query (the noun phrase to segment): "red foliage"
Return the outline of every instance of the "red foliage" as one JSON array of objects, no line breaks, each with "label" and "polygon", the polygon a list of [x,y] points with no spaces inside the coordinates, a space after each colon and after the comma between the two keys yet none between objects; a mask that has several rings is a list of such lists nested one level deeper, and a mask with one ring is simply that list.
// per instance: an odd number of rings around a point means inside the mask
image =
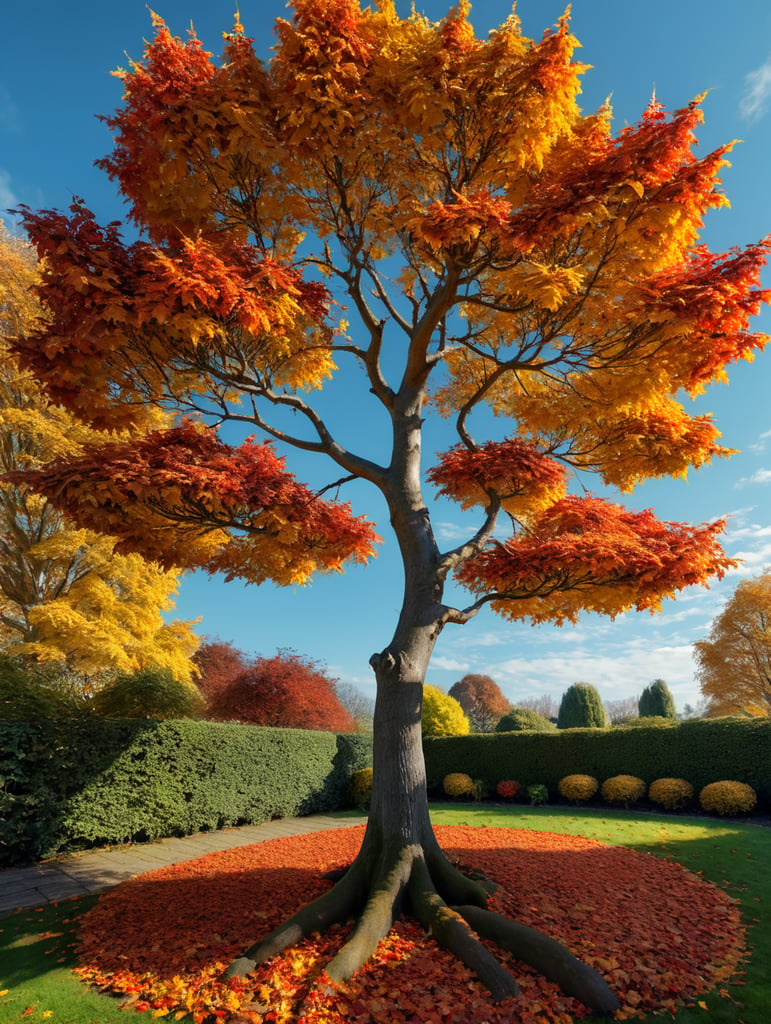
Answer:
[{"label": "red foliage", "polygon": [[[199,1023],[213,1013],[220,1022],[339,1024],[352,1020],[410,1024],[433,1021],[449,1024],[503,1024],[515,1018],[521,1024],[566,1024],[588,1014],[581,1004],[505,953],[500,956],[523,990],[516,1003],[493,1004],[469,970],[408,919],[398,923],[367,964],[347,985],[328,991],[323,985],[323,965],[344,942],[348,928],[337,927],[268,961],[244,980],[217,980],[227,963],[304,903],[330,887],[323,874],[348,862],[360,848],[362,826],[276,840],[216,853],[140,876],[107,893],[86,917],[82,926],[79,973],[84,979],[156,1010],[187,1009]],[[552,935],[601,972],[624,1004],[615,1019],[676,1010],[731,975],[741,955],[744,937],[735,900],[673,862],[584,838],[531,831],[465,827],[437,827],[438,838],[450,856],[485,873],[499,883],[491,908]]]},{"label": "red foliage", "polygon": [[204,695],[208,705],[212,705],[213,699],[239,676],[247,671],[252,662],[245,654],[237,649],[231,643],[218,640],[204,642],[191,658],[201,674],[196,680],[198,687]]},{"label": "red foliage", "polygon": [[498,686],[490,676],[479,674],[467,674],[450,688],[449,695],[458,701],[476,729],[485,724],[490,728],[510,709],[510,704]]},{"label": "red foliage", "polygon": [[357,732],[357,724],[350,714],[341,706],[334,689],[335,681],[326,674],[321,666],[290,651],[284,650],[271,658],[258,658],[245,670],[214,696],[209,709],[210,717],[224,721],[236,720],[266,726],[325,730],[337,732]]},{"label": "red foliage", "polygon": [[516,795],[520,787],[520,783],[513,780],[502,780],[497,783],[496,792],[500,797],[511,799]]}]

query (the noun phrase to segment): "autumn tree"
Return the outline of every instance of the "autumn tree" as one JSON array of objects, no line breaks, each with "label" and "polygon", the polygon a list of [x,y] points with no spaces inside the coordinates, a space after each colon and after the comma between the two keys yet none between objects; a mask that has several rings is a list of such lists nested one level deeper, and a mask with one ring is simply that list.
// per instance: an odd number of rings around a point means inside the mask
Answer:
[{"label": "autumn tree", "polygon": [[246,669],[217,691],[208,706],[209,717],[223,721],[236,721],[267,726],[326,730],[338,732],[356,732],[356,722],[342,706],[335,692],[335,680],[328,675],[322,666],[289,650],[281,650],[272,658],[259,657],[251,660]]},{"label": "autumn tree", "polygon": [[771,569],[767,569],[757,576],[741,581],[721,612],[712,623],[708,636],[694,645],[698,679],[703,697],[707,702],[706,714],[710,716],[730,715],[771,716]]},{"label": "autumn tree", "polygon": [[220,694],[237,678],[249,670],[254,660],[228,642],[216,638],[204,640],[192,657],[197,671],[195,682],[206,701],[208,707],[212,706]]},{"label": "autumn tree", "polygon": [[[115,538],[92,532],[72,522],[45,497],[32,493],[25,484],[0,481],[0,643],[8,652],[28,660],[57,664],[69,676],[93,676],[109,670],[128,671],[155,666],[169,669],[178,679],[189,682],[194,668],[189,658],[199,643],[189,624],[178,620],[165,624],[162,613],[171,610],[180,574],[148,562],[138,553],[115,554]],[[105,441],[108,436],[85,425],[64,409],[48,402],[28,372],[21,370],[7,345],[46,321],[43,310],[32,289],[40,277],[35,255],[29,244],[9,234],[0,223],[0,469],[5,472],[30,469],[56,458],[77,457],[88,447]]]},{"label": "autumn tree", "polygon": [[334,687],[336,696],[344,709],[355,721],[358,731],[367,732],[372,732],[374,709],[374,700],[366,695],[353,684],[336,680]]},{"label": "autumn tree", "polygon": [[[731,562],[719,547],[720,521],[698,526],[668,522],[583,491],[588,476],[626,492],[650,477],[679,476],[725,452],[709,415],[694,415],[682,404],[764,345],[748,322],[768,296],[758,285],[769,242],[715,254],[698,241],[707,211],[728,205],[718,182],[730,145],[697,158],[694,135],[702,117],[698,98],[670,115],[653,100],[638,122],[613,133],[611,108],[584,114],[577,103],[582,71],[566,17],[537,43],[524,38],[514,15],[481,41],[475,37],[466,0],[436,24],[415,12],[402,19],[390,0],[362,9],[358,0],[295,0],[293,19],[277,21],[278,45],[265,65],[237,23],[216,63],[195,37],[180,42],[159,19],[143,58],[123,73],[124,103],[108,121],[116,145],[100,165],[120,187],[141,238],[127,244],[117,224],[100,226],[82,202],[68,213],[25,211],[24,226],[47,263],[42,292],[53,319],[16,345],[24,366],[45,381],[51,397],[96,427],[139,428],[154,405],[178,412],[178,422],[147,437],[113,442],[30,475],[27,481],[86,526],[119,535],[121,552],[139,551],[169,567],[196,567],[257,583],[297,584],[373,556],[375,528],[329,492],[356,478],[383,497],[404,570],[403,600],[392,638],[370,659],[376,682],[373,789],[368,828],[359,855],[331,892],[249,950],[230,970],[240,974],[309,933],[352,915],[358,923],[325,970],[332,983],[358,970],[403,908],[473,969],[498,1000],[515,994],[518,986],[478,935],[515,951],[597,1010],[617,1005],[604,980],[540,937],[489,911],[484,886],[448,863],[430,827],[421,741],[422,683],[441,630],[462,626],[487,607],[511,621],[570,623],[583,609],[613,616],[629,609],[654,610],[683,588],[723,574]],[[424,483],[476,516],[477,530],[449,550],[439,548]],[[324,487],[304,487],[286,469],[283,455],[295,449],[330,466]],[[439,415],[455,441],[424,471],[423,424]],[[508,436],[482,437],[489,420],[481,409],[509,422]],[[451,602],[445,587],[450,577],[472,596]]]},{"label": "autumn tree", "polygon": [[638,712],[640,717],[662,717],[676,720],[677,716],[674,698],[665,680],[661,679],[655,679],[643,691],[638,702]]},{"label": "autumn tree", "polygon": [[483,733],[493,731],[501,716],[508,712],[510,704],[495,681],[490,676],[479,674],[467,674],[450,688],[449,695],[458,701],[467,717],[473,731]]}]

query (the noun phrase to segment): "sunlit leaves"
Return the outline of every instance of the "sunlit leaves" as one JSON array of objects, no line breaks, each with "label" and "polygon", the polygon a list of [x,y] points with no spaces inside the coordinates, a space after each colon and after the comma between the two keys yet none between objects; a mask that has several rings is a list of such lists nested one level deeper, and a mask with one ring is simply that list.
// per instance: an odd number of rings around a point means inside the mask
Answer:
[{"label": "sunlit leaves", "polygon": [[631,608],[657,610],[663,597],[715,575],[719,578],[734,564],[723,552],[717,540],[725,525],[721,522],[697,526],[659,521],[650,510],[634,513],[598,498],[567,496],[533,519],[530,528],[468,560],[457,572],[458,579],[479,596],[490,596],[494,609],[507,618],[557,622],[574,621],[581,610],[591,610],[613,616]]},{"label": "sunlit leaves", "polygon": [[[345,940],[347,928],[336,927],[268,961],[244,980],[221,981],[220,974],[228,960],[251,940],[255,928],[267,933],[298,906],[330,887],[323,874],[348,862],[357,852],[363,829],[351,828],[267,842],[218,853],[148,873],[107,893],[87,916],[81,931],[80,976],[149,1009],[190,1010],[198,1022],[215,1012],[223,1022],[259,1021],[264,1013],[276,1023],[339,1024],[347,1020],[440,1021],[444,1024],[503,1024],[515,1018],[523,1024],[566,1024],[585,1015],[585,1008],[505,953],[500,955],[524,991],[517,1003],[493,1004],[473,975],[411,920],[400,921],[378,947],[369,963],[346,985],[329,989],[320,970]],[[451,856],[493,878],[500,886],[492,901],[495,910],[556,937],[599,970],[623,1000],[619,1020],[679,1008],[730,976],[742,952],[743,934],[736,905],[724,893],[673,863],[583,838],[508,829],[437,827],[437,836]]]},{"label": "sunlit leaves", "polygon": [[353,517],[347,504],[322,500],[288,473],[270,445],[249,440],[234,448],[218,440],[213,432],[187,425],[152,433],[134,442],[105,444],[80,457],[27,475],[26,482],[62,507],[77,521],[116,536],[121,551],[139,551],[168,567],[202,567],[258,583],[268,579],[284,584],[306,583],[313,571],[340,571],[348,559],[361,563],[372,555],[377,536],[363,517]]}]

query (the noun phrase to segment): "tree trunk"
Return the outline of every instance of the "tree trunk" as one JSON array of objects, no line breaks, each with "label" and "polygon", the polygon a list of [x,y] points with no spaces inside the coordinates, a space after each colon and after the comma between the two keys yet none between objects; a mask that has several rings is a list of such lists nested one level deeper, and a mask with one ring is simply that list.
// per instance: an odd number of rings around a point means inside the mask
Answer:
[{"label": "tree trunk", "polygon": [[519,985],[478,937],[484,936],[538,969],[592,1009],[603,1014],[615,1010],[620,1004],[599,974],[577,960],[560,944],[489,911],[488,898],[495,885],[469,878],[449,862],[439,847],[430,823],[421,730],[423,684],[433,650],[446,619],[447,607],[442,603],[444,582],[438,550],[420,488],[421,392],[404,387],[393,408],[394,440],[392,461],[383,486],[404,565],[404,592],[402,608],[393,639],[385,650],[369,659],[378,681],[374,720],[373,787],[367,828],[359,854],[334,887],[251,948],[229,967],[227,974],[243,976],[265,960],[298,941],[339,921],[355,919],[350,937],[325,970],[332,983],[347,980],[368,960],[400,914],[410,914],[440,943],[460,958],[488,989],[496,1002],[518,995]]}]

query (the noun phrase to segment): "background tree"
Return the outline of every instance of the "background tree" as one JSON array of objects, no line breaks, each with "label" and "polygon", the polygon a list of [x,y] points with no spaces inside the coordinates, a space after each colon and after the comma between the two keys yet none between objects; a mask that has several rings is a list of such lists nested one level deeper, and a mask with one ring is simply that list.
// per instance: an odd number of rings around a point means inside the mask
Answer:
[{"label": "background tree", "polygon": [[206,701],[207,709],[211,708],[223,691],[238,677],[246,673],[253,664],[254,659],[249,657],[229,643],[217,638],[204,640],[192,658],[197,671],[195,682]]},{"label": "background tree", "polygon": [[[193,670],[190,657],[199,643],[189,624],[178,620],[164,624],[162,613],[171,610],[179,578],[178,571],[165,571],[134,553],[116,555],[114,539],[76,526],[43,497],[32,493],[24,484],[0,481],[0,643],[11,653],[33,661],[47,661],[58,665],[62,677],[91,676],[110,670],[127,670],[156,665],[169,668],[178,679],[189,681]],[[28,373],[21,371],[6,345],[46,320],[32,289],[40,277],[32,247],[7,232],[0,221],[0,470],[11,471],[38,466],[53,458],[78,456],[87,446],[105,441],[109,436],[89,428],[61,407],[52,407]]]},{"label": "background tree", "polygon": [[334,685],[336,695],[342,707],[355,720],[358,731],[363,732],[373,732],[374,700],[364,694],[353,684],[342,682],[338,680]]},{"label": "background tree", "polygon": [[708,636],[694,645],[698,679],[702,694],[707,702],[708,716],[730,715],[771,716],[771,569],[767,569],[757,576],[740,582],[723,610],[712,623]]},{"label": "background tree", "polygon": [[223,721],[236,721],[267,726],[349,732],[356,732],[356,722],[342,706],[335,692],[335,680],[328,675],[322,666],[289,650],[281,650],[272,658],[257,657],[250,661],[246,670],[215,692],[208,709],[209,717]]},{"label": "background tree", "polygon": [[609,723],[605,709],[597,689],[591,684],[583,682],[573,683],[563,695],[558,715],[557,725],[558,729],[577,728],[606,728]]},{"label": "background tree", "polygon": [[470,723],[458,701],[437,687],[426,684],[423,690],[422,721],[422,731],[424,736],[442,736],[465,735],[471,731]]},{"label": "background tree", "polygon": [[555,699],[548,695],[544,695],[536,698],[530,698],[520,699],[517,704],[518,707],[535,711],[547,719],[556,721],[559,710],[559,704]]},{"label": "background tree", "polygon": [[481,733],[492,732],[501,716],[509,710],[509,702],[503,694],[499,687],[490,676],[478,674],[467,674],[450,688],[449,695],[458,701],[469,721],[472,731]]},{"label": "background tree", "polygon": [[202,717],[206,706],[204,696],[193,686],[176,679],[169,669],[159,668],[149,668],[127,673],[119,673],[98,690],[93,699],[93,709],[96,714],[108,717],[121,718],[170,719],[197,718]]},{"label": "background tree", "polygon": [[[96,427],[142,427],[149,407],[162,406],[189,420],[135,441],[117,441],[26,478],[85,525],[121,536],[121,546],[180,568],[198,567],[251,581],[296,584],[371,556],[378,538],[372,526],[320,492],[354,478],[369,483],[385,502],[404,571],[404,596],[393,636],[370,660],[377,681],[370,821],[359,855],[331,892],[247,952],[231,969],[240,974],[310,931],[358,914],[351,936],[325,969],[332,982],[349,977],[368,958],[402,906],[474,970],[498,1000],[518,990],[478,934],[539,962],[538,938],[489,912],[484,887],[465,877],[443,856],[430,825],[421,738],[423,680],[441,630],[466,623],[487,605],[510,620],[572,622],[583,609],[608,614],[658,608],[664,597],[723,573],[731,563],[718,544],[722,524],[672,524],[569,487],[575,471],[627,492],[646,478],[683,474],[723,451],[710,416],[691,416],[682,404],[765,343],[748,325],[767,295],[757,287],[768,242],[718,255],[697,244],[706,211],[726,204],[718,179],[729,146],[696,158],[693,137],[702,117],[697,100],[669,116],[657,102],[614,138],[610,108],[583,115],[577,104],[581,74],[567,20],[533,44],[513,17],[482,41],[475,38],[465,1],[435,25],[416,13],[401,19],[390,1],[362,10],[357,0],[295,0],[293,20],[278,22],[278,43],[266,67],[237,24],[216,65],[197,40],[175,40],[159,19],[143,60],[123,72],[124,104],[109,121],[116,147],[100,165],[118,182],[142,239],[127,246],[115,224],[102,228],[81,202],[67,214],[27,212],[23,223],[47,263],[43,292],[53,320],[16,345],[21,357],[53,396]],[[442,496],[476,512],[476,531],[454,549],[440,550],[423,492],[426,478]],[[553,972],[586,1004],[603,1012],[617,1005],[605,982],[562,951]],[[237,439],[238,428],[326,460],[322,491],[299,485],[269,444]],[[443,414],[457,441],[424,474],[422,440],[425,421]],[[511,433],[498,441],[477,439],[491,412],[509,418]],[[449,601],[444,592],[450,574],[472,597]],[[332,319],[332,298],[349,306],[350,324]],[[493,536],[502,512],[513,533],[504,541]],[[370,442],[377,422],[386,426],[379,446]]]},{"label": "background tree", "polygon": [[631,719],[639,716],[639,696],[630,696],[630,697],[614,700],[606,700],[604,703],[610,724],[615,725],[626,723]]},{"label": "background tree", "polygon": [[501,717],[495,728],[495,732],[522,731],[536,731],[543,732],[556,730],[556,726],[551,721],[532,709],[521,707],[512,707],[509,712]]},{"label": "background tree", "polygon": [[676,720],[677,714],[673,695],[664,679],[655,679],[643,690],[638,703],[639,717],[661,717]]}]

